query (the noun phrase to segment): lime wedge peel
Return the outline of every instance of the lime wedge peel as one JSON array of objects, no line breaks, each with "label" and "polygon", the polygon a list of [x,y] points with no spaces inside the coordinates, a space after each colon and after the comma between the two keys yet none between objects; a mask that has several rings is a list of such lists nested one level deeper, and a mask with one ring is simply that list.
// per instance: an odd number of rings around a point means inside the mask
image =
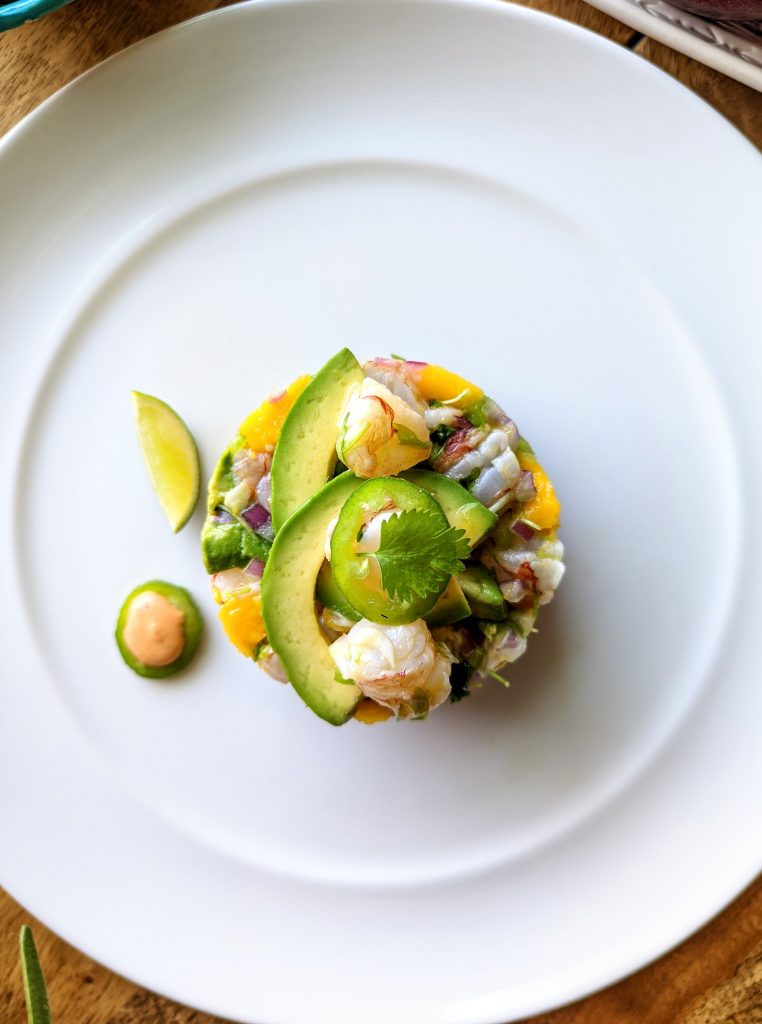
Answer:
[{"label": "lime wedge peel", "polygon": [[200,483],[200,463],[196,443],[189,429],[179,415],[165,402],[153,396],[132,391],[133,407],[140,446],[151,481],[164,511],[174,532],[179,532],[189,520],[198,502]]}]

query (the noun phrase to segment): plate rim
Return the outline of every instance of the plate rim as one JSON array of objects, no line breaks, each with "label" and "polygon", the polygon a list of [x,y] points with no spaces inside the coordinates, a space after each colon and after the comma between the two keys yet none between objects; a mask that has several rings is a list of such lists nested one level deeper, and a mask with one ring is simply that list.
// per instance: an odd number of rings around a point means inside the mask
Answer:
[{"label": "plate rim", "polygon": [[[707,100],[666,71],[627,47],[593,29],[549,12],[526,6],[513,0],[385,0],[387,5],[429,4],[463,9],[474,8],[492,12],[502,16],[521,18],[552,26],[558,31],[567,32],[571,37],[579,36],[609,52],[614,49],[625,62],[634,61],[641,71],[667,81],[683,96],[688,95],[719,120],[758,155],[760,151],[744,133],[727,117]],[[163,44],[163,40],[172,35],[190,30],[209,19],[225,16],[233,16],[248,9],[308,6],[316,4],[342,4],[347,0],[235,0],[227,6],[210,10],[164,28],[132,43],[81,72],[34,107],[0,137],[0,159],[7,149],[16,144],[35,121],[48,114],[68,92],[90,76],[99,74],[112,64],[129,58],[133,51]],[[591,4],[603,10],[605,3],[618,9],[629,0],[590,0]],[[658,20],[644,13],[648,25]]]},{"label": "plate rim", "polygon": [[[10,146],[23,139],[24,132],[36,125],[41,117],[52,111],[63,96],[81,80],[100,72],[112,62],[126,59],[133,49],[158,45],[168,36],[216,16],[222,17],[248,9],[264,7],[311,6],[328,3],[342,4],[346,0],[245,0],[240,4],[204,13],[135,43],[85,72],[59,90],[28,114],[0,140],[0,160]],[[566,1004],[610,985],[658,959],[712,920],[756,878],[762,866],[759,862],[739,890],[737,878],[727,888],[708,919],[705,911],[698,912],[688,931],[682,926],[677,928],[667,948],[645,959],[637,957],[638,962],[612,977],[611,972],[601,968],[601,974],[593,989],[586,983],[560,1001],[526,1012],[543,1012]],[[428,0],[432,3],[443,3],[452,7],[464,8],[473,7],[503,12],[506,17],[516,16],[532,21],[543,21],[555,24],[556,30],[568,31],[573,36],[581,32],[589,39],[594,36],[605,49],[615,49],[623,54],[630,53],[626,48],[592,31],[549,14],[518,6],[498,0]],[[668,78],[683,94],[687,92],[728,126],[735,135],[743,138],[758,156],[757,148],[721,114],[705,101],[661,69],[632,54],[642,69],[649,67],[660,76]],[[99,956],[94,958],[114,972],[146,989],[144,983]],[[45,913],[37,913],[36,900],[23,898],[19,901],[44,923],[53,919]],[[79,949],[84,948],[69,937],[68,929],[49,924],[56,933]],[[393,0],[400,5],[420,5],[427,0]],[[491,1013],[489,1017],[468,1017],[469,1021],[487,1023],[495,1019]],[[168,998],[182,1004],[182,997],[169,992]],[[198,1006],[210,1013],[219,1013],[219,1008]]]}]

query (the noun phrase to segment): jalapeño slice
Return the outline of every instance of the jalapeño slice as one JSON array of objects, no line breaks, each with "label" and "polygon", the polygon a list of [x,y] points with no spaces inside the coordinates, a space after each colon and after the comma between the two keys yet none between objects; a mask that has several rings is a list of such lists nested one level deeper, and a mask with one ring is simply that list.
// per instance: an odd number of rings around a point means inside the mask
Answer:
[{"label": "jalape\u00f1o slice", "polygon": [[381,570],[373,554],[379,547],[382,528],[373,520],[382,515],[384,519],[410,511],[423,511],[441,520],[441,529],[446,530],[449,524],[439,504],[429,493],[408,481],[395,477],[381,477],[364,482],[348,499],[342,509],[331,539],[331,565],[336,583],[350,605],[360,616],[376,623],[394,625],[409,623],[425,616],[434,606],[450,580],[444,580],[440,588],[424,595],[413,594],[408,601],[387,592],[383,587]]}]

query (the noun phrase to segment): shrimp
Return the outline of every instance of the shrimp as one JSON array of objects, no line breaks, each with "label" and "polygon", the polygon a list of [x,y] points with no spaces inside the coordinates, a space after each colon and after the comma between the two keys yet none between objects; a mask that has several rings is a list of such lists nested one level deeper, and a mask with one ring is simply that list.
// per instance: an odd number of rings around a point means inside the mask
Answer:
[{"label": "shrimp", "polygon": [[[485,437],[482,431],[471,440],[476,442],[471,450],[465,451],[455,464],[444,470],[446,476],[456,480],[461,480],[469,477],[474,470],[481,470],[496,463],[501,456],[507,456],[510,460],[510,473],[514,472],[517,480],[520,472],[516,458],[510,448],[510,439],[508,433],[499,427],[490,431]],[[515,463],[515,472],[513,468]]]},{"label": "shrimp", "polygon": [[260,481],[269,471],[272,461],[272,457],[269,453],[256,452],[244,447],[235,452],[232,463],[232,470],[234,478],[239,481],[244,481],[249,484],[255,490]]},{"label": "shrimp", "polygon": [[464,418],[463,410],[455,407],[447,406],[437,406],[425,409],[424,414],[424,419],[426,426],[429,431],[433,431],[442,426],[446,426],[456,430],[464,428],[468,429],[470,425],[469,421]]},{"label": "shrimp", "polygon": [[238,450],[233,457],[231,472],[236,485],[224,494],[224,504],[233,514],[238,515],[256,498],[258,488],[265,477],[269,480],[269,470],[272,459],[270,454],[255,451],[245,447]]},{"label": "shrimp", "polygon": [[371,378],[384,386],[395,395],[421,415],[427,410],[427,404],[421,393],[409,364],[403,361],[389,358],[378,358],[366,362],[362,368],[367,378]]},{"label": "shrimp", "polygon": [[284,668],[280,659],[269,643],[262,643],[258,649],[256,655],[256,662],[259,667],[275,680],[287,685],[289,681]]},{"label": "shrimp", "polygon": [[390,391],[386,386],[368,377],[350,395],[342,412],[337,448],[337,455],[357,476],[367,478],[398,474],[426,459],[431,451],[431,443],[422,415]]},{"label": "shrimp", "polygon": [[423,717],[446,700],[451,691],[450,678],[451,659],[445,656],[435,644],[426,624],[421,619],[407,625],[385,626],[364,619],[354,625],[345,636],[340,637],[329,646],[329,652],[342,676],[355,682],[365,696],[390,709],[403,718]]},{"label": "shrimp", "polygon": [[260,579],[242,568],[232,568],[213,574],[210,578],[212,593],[217,603],[222,604],[234,594],[239,593],[260,593]]},{"label": "shrimp", "polygon": [[515,536],[515,542],[505,547],[493,546],[485,552],[482,561],[492,564],[497,570],[501,591],[505,600],[510,604],[519,604],[530,595],[535,596],[541,606],[550,602],[565,572],[563,544],[553,537],[547,538],[536,536],[525,542],[520,536]]},{"label": "shrimp", "polygon": [[[485,431],[480,428],[474,428],[470,426],[464,426],[459,429],[448,438],[444,446],[431,465],[436,472],[449,475],[449,471],[460,464],[467,457],[473,454],[486,436]],[[468,475],[467,471],[464,476]]]},{"label": "shrimp", "polygon": [[323,608],[318,617],[319,624],[322,631],[327,638],[330,644],[340,636],[348,633],[354,624],[354,621],[346,616],[341,612],[326,606]]}]

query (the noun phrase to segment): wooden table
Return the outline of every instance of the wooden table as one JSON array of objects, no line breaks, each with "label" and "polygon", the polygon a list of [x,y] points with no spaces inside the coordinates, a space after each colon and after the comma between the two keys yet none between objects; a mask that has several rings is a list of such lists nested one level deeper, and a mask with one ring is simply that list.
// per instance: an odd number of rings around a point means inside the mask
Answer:
[{"label": "wooden table", "polygon": [[[533,1018],[531,1024],[762,1024],[762,878],[707,927],[659,961],[609,989],[556,1012]],[[116,51],[156,31],[198,13],[227,5],[226,0],[80,0],[55,14],[0,37],[0,135],[60,86]],[[17,935],[22,922],[32,922],[48,978],[53,1014],[58,1024],[213,1024],[212,1018],[177,1005],[136,987],[76,951],[36,922],[8,896],[0,891],[0,1023],[20,1024],[24,1018],[22,987],[17,960]],[[724,114],[762,149],[762,95],[639,34],[578,0],[523,0],[526,5],[566,17],[629,47],[681,80]]]}]

